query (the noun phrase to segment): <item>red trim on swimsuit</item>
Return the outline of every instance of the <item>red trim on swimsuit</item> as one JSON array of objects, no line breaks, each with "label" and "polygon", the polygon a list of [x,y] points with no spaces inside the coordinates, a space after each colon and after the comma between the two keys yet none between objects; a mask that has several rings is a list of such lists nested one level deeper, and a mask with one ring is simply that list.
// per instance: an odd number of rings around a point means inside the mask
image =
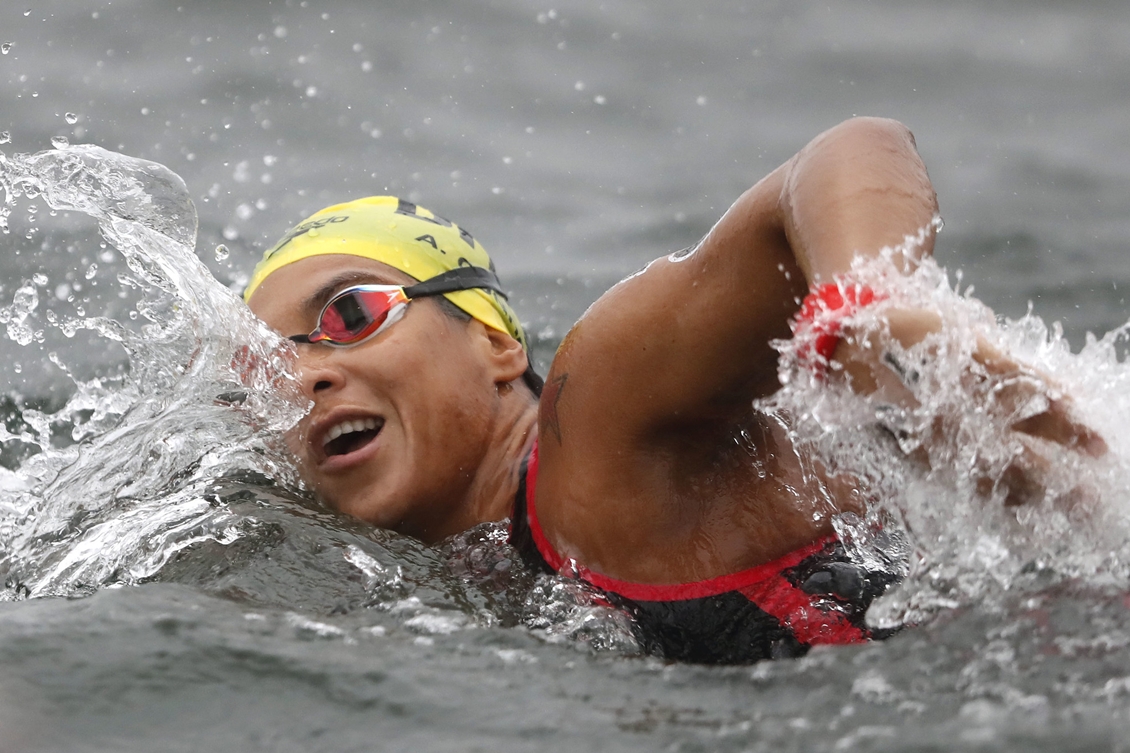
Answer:
[{"label": "red trim on swimsuit", "polygon": [[538,465],[538,446],[536,440],[527,463],[526,488],[526,514],[532,539],[540,555],[553,571],[560,573],[570,573],[600,589],[635,601],[648,602],[667,602],[703,599],[730,592],[738,592],[792,631],[798,641],[809,645],[859,643],[868,640],[864,632],[850,622],[845,614],[817,603],[815,598],[790,582],[783,573],[837,540],[834,536],[826,537],[791,552],[776,560],[735,573],[686,584],[645,584],[618,580],[592,571],[573,560],[568,560],[556,551],[545,535],[536,514],[535,500]]}]

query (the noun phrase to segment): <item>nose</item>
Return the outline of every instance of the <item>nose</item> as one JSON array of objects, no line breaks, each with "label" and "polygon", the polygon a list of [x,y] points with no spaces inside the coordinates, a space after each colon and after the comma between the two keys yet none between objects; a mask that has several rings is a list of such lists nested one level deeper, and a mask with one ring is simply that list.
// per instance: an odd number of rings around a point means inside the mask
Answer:
[{"label": "nose", "polygon": [[[343,371],[334,365],[334,360],[326,354],[303,353],[300,357],[299,363],[300,379],[303,392],[311,399],[320,394],[342,388],[345,383],[345,376]],[[306,346],[302,349],[322,349],[316,346]]]}]

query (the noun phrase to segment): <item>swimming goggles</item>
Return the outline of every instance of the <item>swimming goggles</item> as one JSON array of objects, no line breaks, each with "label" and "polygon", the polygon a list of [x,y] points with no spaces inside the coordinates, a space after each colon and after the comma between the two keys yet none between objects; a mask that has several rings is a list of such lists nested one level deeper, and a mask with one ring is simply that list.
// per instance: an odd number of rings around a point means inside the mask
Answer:
[{"label": "swimming goggles", "polygon": [[317,326],[311,333],[289,336],[296,343],[322,343],[338,347],[349,347],[357,345],[383,332],[403,316],[408,303],[414,299],[474,288],[486,288],[503,295],[497,276],[487,268],[467,266],[454,269],[410,286],[367,284],[351,286],[335,294],[322,309],[317,320]]}]

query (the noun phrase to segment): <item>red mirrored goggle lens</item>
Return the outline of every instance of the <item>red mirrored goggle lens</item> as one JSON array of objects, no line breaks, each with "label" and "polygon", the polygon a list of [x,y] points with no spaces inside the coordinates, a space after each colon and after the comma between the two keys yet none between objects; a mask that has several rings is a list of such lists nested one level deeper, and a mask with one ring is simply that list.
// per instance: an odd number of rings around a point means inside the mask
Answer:
[{"label": "red mirrored goggle lens", "polygon": [[401,287],[362,287],[347,289],[330,300],[320,315],[317,328],[309,337],[310,342],[327,341],[336,344],[355,344],[379,331],[399,304],[406,304],[408,300]]}]

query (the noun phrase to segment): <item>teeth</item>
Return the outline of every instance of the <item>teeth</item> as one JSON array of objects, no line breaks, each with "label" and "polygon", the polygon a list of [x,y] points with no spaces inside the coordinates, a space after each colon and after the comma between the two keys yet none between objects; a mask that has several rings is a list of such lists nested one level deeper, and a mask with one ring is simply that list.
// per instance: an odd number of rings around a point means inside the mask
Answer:
[{"label": "teeth", "polygon": [[329,429],[325,435],[323,441],[323,445],[345,434],[369,430],[376,430],[378,427],[378,420],[374,418],[365,418],[367,419],[348,420],[340,422]]}]

